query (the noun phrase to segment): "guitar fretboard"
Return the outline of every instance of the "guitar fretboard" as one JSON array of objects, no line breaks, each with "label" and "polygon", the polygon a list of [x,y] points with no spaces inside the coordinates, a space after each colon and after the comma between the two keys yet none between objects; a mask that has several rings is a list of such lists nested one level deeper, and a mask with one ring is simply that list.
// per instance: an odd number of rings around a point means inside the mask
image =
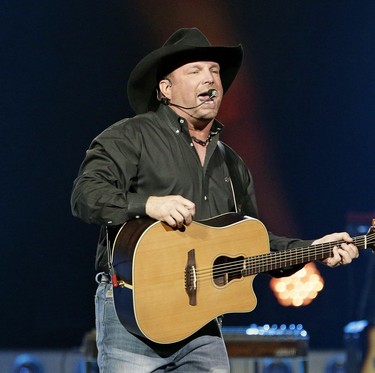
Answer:
[{"label": "guitar fretboard", "polygon": [[[246,258],[245,261],[245,267],[242,271],[242,275],[245,276],[254,275],[260,273],[288,267],[300,264],[304,264],[313,261],[322,260],[331,256],[332,256],[334,246],[338,247],[346,241],[341,240],[322,244],[318,244],[306,247],[268,253]],[[363,249],[374,244],[375,240],[375,233],[369,233],[368,235],[358,236],[353,238],[353,242],[359,249]]]}]

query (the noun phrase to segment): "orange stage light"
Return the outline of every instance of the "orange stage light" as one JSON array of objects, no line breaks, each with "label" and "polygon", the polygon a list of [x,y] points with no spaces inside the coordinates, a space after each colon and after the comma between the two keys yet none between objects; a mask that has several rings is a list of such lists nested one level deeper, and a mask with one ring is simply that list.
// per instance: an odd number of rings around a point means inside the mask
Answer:
[{"label": "orange stage light", "polygon": [[271,279],[270,286],[280,304],[284,306],[292,306],[296,307],[308,305],[315,299],[324,286],[324,281],[314,263],[307,263],[305,267],[289,277]]}]

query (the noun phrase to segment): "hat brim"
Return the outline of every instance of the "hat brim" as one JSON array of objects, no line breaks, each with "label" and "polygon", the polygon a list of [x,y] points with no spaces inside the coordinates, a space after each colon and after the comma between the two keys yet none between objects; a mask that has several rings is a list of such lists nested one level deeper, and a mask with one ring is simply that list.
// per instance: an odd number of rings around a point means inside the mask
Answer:
[{"label": "hat brim", "polygon": [[156,91],[159,81],[167,74],[179,67],[187,63],[195,61],[212,61],[217,62],[220,66],[220,73],[224,94],[229,88],[236,76],[242,63],[243,54],[243,50],[241,45],[231,47],[225,46],[221,46],[195,47],[183,45],[171,45],[155,50],[142,59],[136,66],[130,75],[127,87],[128,100],[135,113],[140,114],[151,110],[155,111],[158,107],[160,103],[157,99]]}]

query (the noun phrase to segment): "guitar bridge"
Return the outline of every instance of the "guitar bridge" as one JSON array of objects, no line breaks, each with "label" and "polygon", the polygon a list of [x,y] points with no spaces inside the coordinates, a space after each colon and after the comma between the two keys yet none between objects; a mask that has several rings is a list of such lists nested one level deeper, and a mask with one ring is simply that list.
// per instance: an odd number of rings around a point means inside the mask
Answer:
[{"label": "guitar bridge", "polygon": [[189,304],[193,306],[196,306],[197,302],[196,302],[197,280],[196,264],[195,255],[195,249],[193,249],[188,252],[188,257],[187,264],[185,268],[185,289],[187,294],[189,298]]}]

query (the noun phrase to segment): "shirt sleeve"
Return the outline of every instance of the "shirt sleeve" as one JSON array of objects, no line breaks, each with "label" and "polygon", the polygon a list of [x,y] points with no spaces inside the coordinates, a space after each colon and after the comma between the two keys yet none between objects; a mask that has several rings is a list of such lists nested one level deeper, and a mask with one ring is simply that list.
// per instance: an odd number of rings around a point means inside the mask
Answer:
[{"label": "shirt sleeve", "polygon": [[78,175],[73,184],[71,199],[71,207],[73,215],[78,217],[87,222],[103,225],[119,225],[136,216],[145,214],[145,205],[149,196],[139,194],[132,190],[132,181],[136,178],[140,147],[140,141],[135,130],[131,133],[124,133],[124,120],[110,127],[93,140],[81,165]]}]

